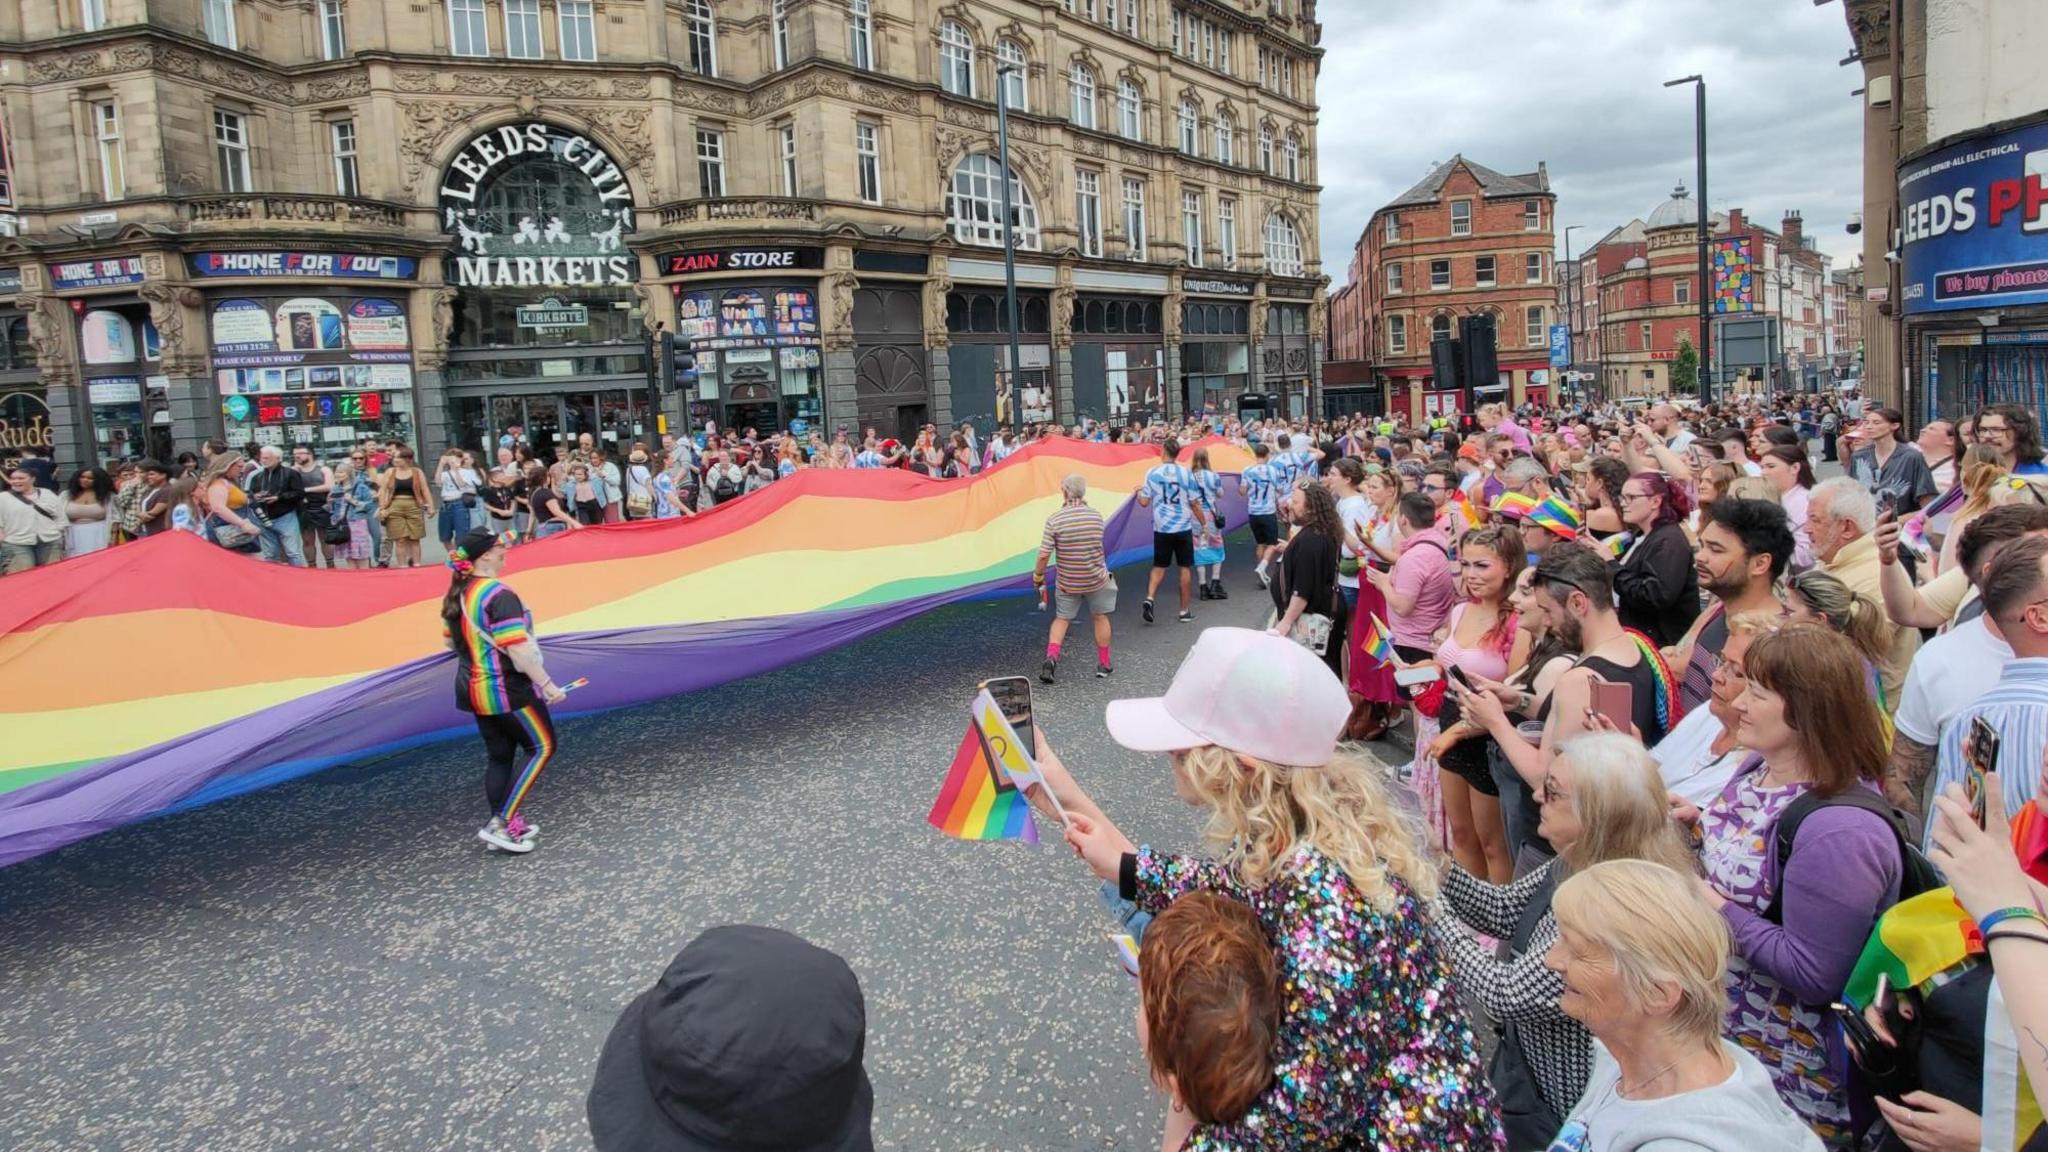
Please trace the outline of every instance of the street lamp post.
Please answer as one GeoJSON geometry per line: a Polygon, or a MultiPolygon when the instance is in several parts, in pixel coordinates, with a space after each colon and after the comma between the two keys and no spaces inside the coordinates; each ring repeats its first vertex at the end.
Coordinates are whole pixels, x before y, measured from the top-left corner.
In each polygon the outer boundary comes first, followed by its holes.
{"type": "MultiPolygon", "coordinates": [[[[1563,239],[1567,270],[1566,290],[1567,363],[1563,370],[1576,376],[1576,310],[1573,298],[1584,290],[1577,284],[1580,270],[1573,261],[1571,247],[1571,233],[1584,226],[1574,225],[1564,228],[1563,239]]],[[[1574,379],[1574,393],[1576,388],[1574,379]]]]}
{"type": "Polygon", "coordinates": [[[1010,387],[1011,425],[1014,434],[1021,438],[1023,430],[1022,389],[1019,377],[1020,371],[1019,329],[1020,321],[1016,286],[1014,216],[1007,110],[1007,77],[1022,72],[1017,67],[1005,65],[997,69],[998,138],[999,164],[1002,171],[1001,194],[1005,280],[1005,302],[1008,337],[1008,368],[1006,373],[1010,387]]]}
{"type": "Polygon", "coordinates": [[[1709,254],[1710,232],[1708,200],[1707,165],[1706,92],[1703,75],[1696,74],[1664,83],[1667,88],[1690,83],[1696,85],[1696,180],[1698,188],[1698,250],[1698,305],[1700,328],[1700,397],[1703,403],[1712,403],[1714,380],[1711,327],[1711,294],[1709,286],[1709,254]]]}

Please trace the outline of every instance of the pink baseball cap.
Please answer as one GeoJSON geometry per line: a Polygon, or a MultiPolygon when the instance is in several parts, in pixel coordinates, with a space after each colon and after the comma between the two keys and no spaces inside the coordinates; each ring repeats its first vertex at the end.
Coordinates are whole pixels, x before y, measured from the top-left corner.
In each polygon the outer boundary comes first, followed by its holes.
{"type": "Polygon", "coordinates": [[[1204,631],[1180,666],[1164,697],[1112,701],[1105,712],[1110,736],[1128,749],[1145,752],[1171,752],[1213,745],[1288,767],[1320,767],[1330,762],[1352,709],[1347,690],[1321,659],[1291,640],[1244,628],[1214,627],[1204,631]]]}

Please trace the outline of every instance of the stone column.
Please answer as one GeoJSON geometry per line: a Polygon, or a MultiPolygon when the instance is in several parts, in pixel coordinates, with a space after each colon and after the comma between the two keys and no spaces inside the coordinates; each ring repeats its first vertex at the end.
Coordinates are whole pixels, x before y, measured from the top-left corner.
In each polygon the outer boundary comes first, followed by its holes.
{"type": "Polygon", "coordinates": [[[1076,308],[1077,292],[1073,285],[1073,263],[1069,260],[1062,260],[1057,269],[1057,282],[1050,296],[1050,341],[1052,353],[1051,382],[1055,394],[1054,419],[1062,425],[1069,426],[1076,422],[1073,388],[1072,319],[1076,308]]]}
{"type": "Polygon", "coordinates": [[[1163,304],[1163,338],[1165,349],[1166,375],[1165,385],[1166,409],[1165,417],[1168,422],[1176,422],[1181,418],[1184,405],[1181,386],[1182,342],[1184,338],[1183,315],[1187,300],[1182,273],[1177,270],[1169,275],[1168,293],[1163,304]]]}
{"type": "Polygon", "coordinates": [[[415,432],[414,451],[425,460],[447,443],[450,434],[446,370],[454,320],[455,288],[441,283],[431,283],[412,293],[413,333],[428,333],[428,340],[422,344],[416,337],[413,399],[415,432]],[[420,323],[423,313],[427,323],[420,323]]]}
{"type": "Polygon", "coordinates": [[[181,284],[154,282],[144,285],[137,291],[147,306],[160,340],[162,372],[167,381],[164,400],[171,419],[171,437],[179,450],[195,450],[202,441],[222,435],[221,400],[210,377],[205,334],[207,330],[203,296],[196,288],[181,284]]]}
{"type": "Polygon", "coordinates": [[[77,352],[77,324],[67,304],[62,299],[40,293],[42,269],[30,263],[21,268],[24,290],[17,299],[28,320],[30,340],[49,413],[53,452],[61,469],[68,470],[91,458],[94,450],[89,411],[81,389],[77,352]]]}
{"type": "MultiPolygon", "coordinates": [[[[1260,393],[1268,392],[1265,367],[1265,332],[1270,305],[1265,289],[1265,285],[1262,280],[1257,286],[1249,307],[1248,323],[1249,331],[1248,374],[1247,391],[1260,393]]],[[[1284,382],[1279,393],[1280,403],[1278,415],[1284,418],[1288,416],[1284,382]]]]}

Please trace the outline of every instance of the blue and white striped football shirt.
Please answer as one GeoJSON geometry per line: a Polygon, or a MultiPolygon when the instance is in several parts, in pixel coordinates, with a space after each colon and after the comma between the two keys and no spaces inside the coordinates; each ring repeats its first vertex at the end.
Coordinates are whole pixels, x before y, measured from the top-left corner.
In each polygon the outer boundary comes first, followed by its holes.
{"type": "Polygon", "coordinates": [[[1194,479],[1189,469],[1176,463],[1162,463],[1151,470],[1146,477],[1144,490],[1149,499],[1155,533],[1172,534],[1192,531],[1194,526],[1189,501],[1195,498],[1194,479]]]}

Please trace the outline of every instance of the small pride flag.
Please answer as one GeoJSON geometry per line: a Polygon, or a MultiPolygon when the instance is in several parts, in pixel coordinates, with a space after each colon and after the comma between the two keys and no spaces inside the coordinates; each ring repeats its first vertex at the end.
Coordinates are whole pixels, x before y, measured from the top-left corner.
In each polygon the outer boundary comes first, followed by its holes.
{"type": "Polygon", "coordinates": [[[1494,515],[1517,520],[1525,518],[1539,506],[1539,501],[1525,494],[1514,492],[1504,492],[1491,504],[1494,515]]]}
{"type": "Polygon", "coordinates": [[[1463,518],[1467,528],[1476,528],[1481,526],[1483,522],[1483,516],[1461,489],[1453,492],[1451,498],[1463,518]]]}
{"type": "Polygon", "coordinates": [[[1029,811],[1028,799],[990,762],[979,728],[970,722],[958,748],[942,788],[927,818],[929,823],[951,837],[967,840],[1017,840],[1036,845],[1040,840],[1029,811]]]}
{"type": "Polygon", "coordinates": [[[1369,614],[1368,624],[1361,638],[1361,650],[1381,665],[1385,665],[1394,662],[1395,656],[1390,638],[1390,629],[1374,614],[1369,614]]]}
{"type": "Polygon", "coordinates": [[[1119,966],[1134,980],[1139,976],[1139,944],[1129,933],[1104,933],[1115,949],[1119,966]]]}

